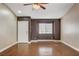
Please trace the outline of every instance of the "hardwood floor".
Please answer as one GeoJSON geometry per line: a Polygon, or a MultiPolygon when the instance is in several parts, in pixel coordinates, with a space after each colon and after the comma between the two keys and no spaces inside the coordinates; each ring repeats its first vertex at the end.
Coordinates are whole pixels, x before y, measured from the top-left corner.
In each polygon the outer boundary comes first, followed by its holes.
{"type": "Polygon", "coordinates": [[[0,54],[2,56],[79,56],[79,52],[76,51],[62,43],[58,42],[39,42],[35,43],[28,44],[24,43],[21,43],[17,44],[12,47],[1,53],[0,54]]]}

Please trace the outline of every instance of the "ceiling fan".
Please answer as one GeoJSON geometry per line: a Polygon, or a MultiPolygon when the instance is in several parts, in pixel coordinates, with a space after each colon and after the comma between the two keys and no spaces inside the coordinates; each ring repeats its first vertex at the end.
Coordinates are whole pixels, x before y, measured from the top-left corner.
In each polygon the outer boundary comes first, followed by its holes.
{"type": "Polygon", "coordinates": [[[46,8],[44,5],[49,3],[30,3],[28,4],[24,4],[24,6],[32,5],[33,8],[36,9],[42,8],[44,11],[46,8]]]}

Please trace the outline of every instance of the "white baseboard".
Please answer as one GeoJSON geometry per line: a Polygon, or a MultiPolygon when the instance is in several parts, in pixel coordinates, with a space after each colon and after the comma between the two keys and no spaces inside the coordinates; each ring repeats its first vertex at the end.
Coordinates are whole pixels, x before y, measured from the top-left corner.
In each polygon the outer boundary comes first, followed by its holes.
{"type": "Polygon", "coordinates": [[[60,40],[32,40],[29,42],[33,43],[31,42],[44,42],[45,41],[45,42],[49,41],[54,42],[60,42],[60,40]]]}
{"type": "Polygon", "coordinates": [[[32,42],[17,42],[20,43],[25,43],[30,44],[32,42]]]}
{"type": "Polygon", "coordinates": [[[6,47],[0,50],[0,52],[2,52],[6,50],[16,44],[18,43],[16,42],[13,43],[6,47]]]}
{"type": "Polygon", "coordinates": [[[75,47],[63,41],[60,41],[63,43],[75,50],[79,52],[79,49],[78,49],[75,47]]]}
{"type": "Polygon", "coordinates": [[[28,42],[17,42],[20,43],[28,43],[29,44],[33,42],[45,42],[49,41],[54,42],[62,42],[59,40],[32,40],[28,42]]]}

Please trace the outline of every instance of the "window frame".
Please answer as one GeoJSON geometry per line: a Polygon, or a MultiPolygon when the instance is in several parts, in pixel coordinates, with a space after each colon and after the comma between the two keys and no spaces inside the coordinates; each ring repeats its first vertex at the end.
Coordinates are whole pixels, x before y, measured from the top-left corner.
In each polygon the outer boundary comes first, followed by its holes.
{"type": "MultiPolygon", "coordinates": [[[[38,23],[38,34],[53,34],[54,32],[54,25],[51,21],[50,23],[38,23]],[[51,32],[52,33],[41,33],[39,32],[39,28],[40,24],[45,24],[43,25],[47,24],[45,25],[49,24],[47,25],[51,24],[52,25],[51,32]]],[[[46,30],[45,29],[45,31],[46,31],[46,30]]]]}

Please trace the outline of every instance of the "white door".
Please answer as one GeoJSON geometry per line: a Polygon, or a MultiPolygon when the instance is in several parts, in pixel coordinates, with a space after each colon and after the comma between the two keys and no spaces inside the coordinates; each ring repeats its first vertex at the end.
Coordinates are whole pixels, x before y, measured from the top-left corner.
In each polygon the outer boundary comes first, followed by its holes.
{"type": "Polygon", "coordinates": [[[29,33],[28,30],[29,29],[28,26],[28,21],[18,21],[18,42],[28,42],[29,41],[28,38],[29,33]]]}

